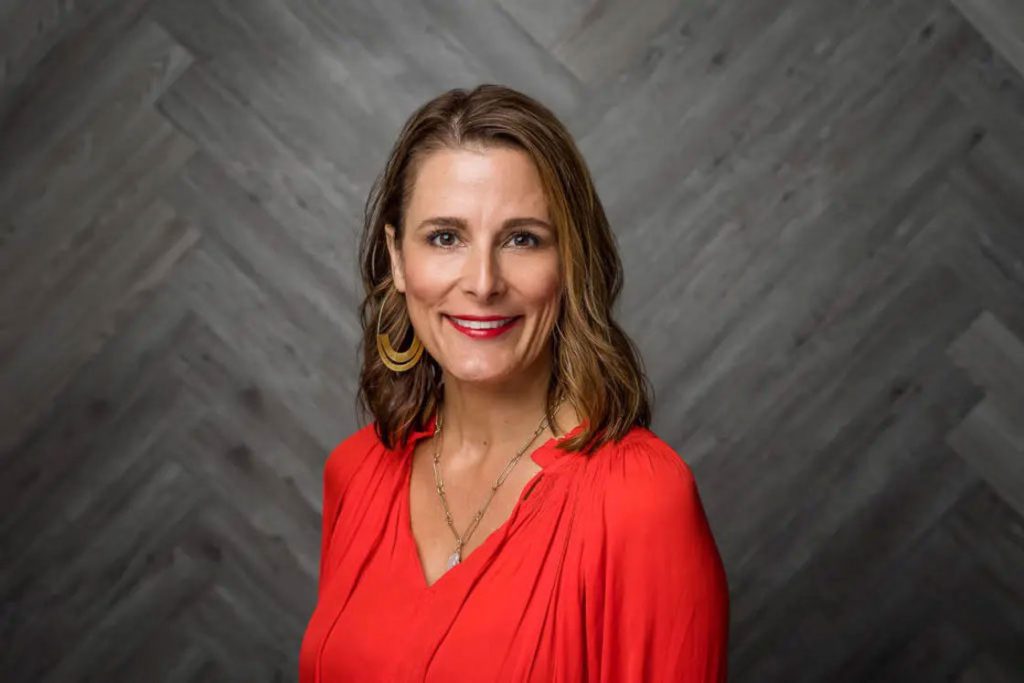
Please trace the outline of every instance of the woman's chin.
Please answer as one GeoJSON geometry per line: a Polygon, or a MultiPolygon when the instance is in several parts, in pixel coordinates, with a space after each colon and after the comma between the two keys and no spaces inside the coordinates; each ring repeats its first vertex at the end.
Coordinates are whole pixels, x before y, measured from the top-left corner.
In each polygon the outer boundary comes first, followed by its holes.
{"type": "Polygon", "coordinates": [[[488,384],[499,384],[515,374],[512,368],[505,364],[484,366],[476,365],[468,367],[463,364],[453,367],[446,367],[446,374],[454,380],[467,383],[488,384]]]}

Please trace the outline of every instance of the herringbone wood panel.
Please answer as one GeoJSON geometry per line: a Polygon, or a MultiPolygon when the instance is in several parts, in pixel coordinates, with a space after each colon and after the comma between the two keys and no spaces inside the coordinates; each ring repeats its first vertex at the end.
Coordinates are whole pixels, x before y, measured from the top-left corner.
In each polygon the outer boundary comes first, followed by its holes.
{"type": "Polygon", "coordinates": [[[657,393],[655,428],[693,468],[729,574],[732,597],[730,669],[732,681],[1022,681],[1024,674],[1024,11],[1012,0],[826,0],[608,3],[243,0],[44,0],[0,2],[0,402],[3,680],[15,681],[293,681],[299,641],[315,598],[322,464],[331,447],[354,430],[358,284],[354,250],[365,196],[401,124],[416,106],[448,88],[505,82],[547,103],[571,127],[595,175],[627,268],[619,318],[640,346],[657,393]]]}

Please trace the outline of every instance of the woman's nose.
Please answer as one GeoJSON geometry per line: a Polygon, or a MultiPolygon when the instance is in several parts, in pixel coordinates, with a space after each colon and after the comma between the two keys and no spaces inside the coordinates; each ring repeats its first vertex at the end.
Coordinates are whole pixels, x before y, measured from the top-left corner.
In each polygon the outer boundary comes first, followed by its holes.
{"type": "Polygon", "coordinates": [[[469,292],[482,299],[488,298],[500,291],[502,287],[500,265],[494,251],[488,247],[475,245],[469,249],[463,273],[464,288],[469,292]]]}

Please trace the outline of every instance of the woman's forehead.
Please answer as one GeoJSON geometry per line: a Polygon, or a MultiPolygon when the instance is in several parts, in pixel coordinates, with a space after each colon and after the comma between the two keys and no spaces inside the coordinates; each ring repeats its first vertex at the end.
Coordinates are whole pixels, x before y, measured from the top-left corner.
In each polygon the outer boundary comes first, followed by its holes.
{"type": "Polygon", "coordinates": [[[519,203],[546,204],[542,182],[533,161],[522,150],[500,149],[483,151],[463,150],[439,150],[423,160],[416,175],[410,206],[411,211],[453,201],[470,204],[515,202],[519,203]]]}

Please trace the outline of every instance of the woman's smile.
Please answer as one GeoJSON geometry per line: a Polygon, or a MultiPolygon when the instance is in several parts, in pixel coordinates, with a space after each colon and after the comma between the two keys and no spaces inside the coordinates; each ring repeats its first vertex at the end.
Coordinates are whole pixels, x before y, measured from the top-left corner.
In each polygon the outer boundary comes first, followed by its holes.
{"type": "Polygon", "coordinates": [[[469,337],[476,339],[489,339],[497,337],[512,329],[523,316],[481,320],[475,319],[456,318],[445,314],[444,317],[455,329],[469,337]]]}

